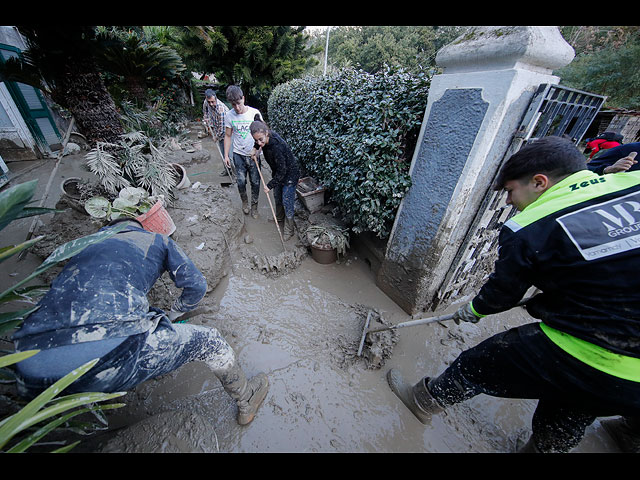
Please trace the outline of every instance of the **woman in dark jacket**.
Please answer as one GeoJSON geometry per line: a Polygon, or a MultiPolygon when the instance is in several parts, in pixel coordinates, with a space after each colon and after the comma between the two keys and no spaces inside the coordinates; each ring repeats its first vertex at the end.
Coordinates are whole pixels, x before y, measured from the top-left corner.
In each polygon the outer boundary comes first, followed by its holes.
{"type": "Polygon", "coordinates": [[[257,119],[250,126],[250,132],[254,139],[255,143],[254,147],[257,152],[261,148],[266,161],[271,168],[272,178],[266,185],[265,194],[273,189],[276,206],[276,216],[278,221],[284,220],[284,240],[291,238],[294,233],[294,206],[296,186],[300,175],[300,171],[297,160],[286,142],[279,134],[272,130],[263,122],[257,119]]]}

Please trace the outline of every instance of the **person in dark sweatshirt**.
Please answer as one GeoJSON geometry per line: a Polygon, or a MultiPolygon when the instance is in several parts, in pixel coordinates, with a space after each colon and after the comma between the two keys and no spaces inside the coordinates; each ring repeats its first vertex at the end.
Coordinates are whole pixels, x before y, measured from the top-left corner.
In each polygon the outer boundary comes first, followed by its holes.
{"type": "Polygon", "coordinates": [[[297,160],[286,141],[276,132],[272,130],[256,116],[255,120],[250,126],[250,130],[255,142],[254,148],[257,155],[260,149],[272,171],[272,179],[266,184],[265,193],[273,189],[276,207],[276,216],[279,222],[284,220],[284,240],[289,240],[295,233],[294,220],[294,207],[296,188],[300,175],[300,170],[297,160]]]}

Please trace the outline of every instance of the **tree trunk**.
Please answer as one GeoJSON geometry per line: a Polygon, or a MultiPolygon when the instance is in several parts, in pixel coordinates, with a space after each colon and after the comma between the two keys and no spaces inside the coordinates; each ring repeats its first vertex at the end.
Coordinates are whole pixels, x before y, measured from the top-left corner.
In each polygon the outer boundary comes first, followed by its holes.
{"type": "Polygon", "coordinates": [[[55,101],[69,110],[74,116],[78,129],[86,138],[91,147],[95,147],[97,142],[107,142],[116,143],[124,131],[115,103],[106,88],[97,68],[91,68],[91,65],[71,65],[55,96],[55,101]]]}
{"type": "Polygon", "coordinates": [[[142,107],[146,104],[146,100],[147,90],[146,84],[143,78],[135,76],[131,77],[128,77],[126,81],[128,90],[130,94],[134,97],[136,101],[138,106],[142,107]]]}

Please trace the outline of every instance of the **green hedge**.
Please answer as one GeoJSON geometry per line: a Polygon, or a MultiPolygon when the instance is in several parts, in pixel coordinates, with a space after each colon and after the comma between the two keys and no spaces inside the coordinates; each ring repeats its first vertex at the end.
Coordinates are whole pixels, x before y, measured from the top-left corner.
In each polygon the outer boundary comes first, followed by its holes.
{"type": "Polygon", "coordinates": [[[277,86],[268,100],[268,118],[270,127],[283,136],[289,144],[305,172],[325,185],[354,232],[370,231],[384,239],[388,237],[400,202],[410,185],[409,169],[427,101],[430,78],[425,75],[418,75],[390,69],[374,74],[354,69],[346,69],[332,75],[296,79],[277,86]]]}

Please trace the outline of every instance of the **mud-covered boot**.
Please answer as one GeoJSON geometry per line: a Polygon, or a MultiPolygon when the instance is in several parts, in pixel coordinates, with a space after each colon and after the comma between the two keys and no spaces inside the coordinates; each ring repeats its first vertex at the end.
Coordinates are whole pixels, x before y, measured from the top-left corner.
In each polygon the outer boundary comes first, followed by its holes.
{"type": "Polygon", "coordinates": [[[242,201],[242,210],[245,215],[249,214],[250,208],[249,210],[248,197],[246,192],[240,192],[240,197],[242,201]]]}
{"type": "Polygon", "coordinates": [[[245,425],[251,422],[266,396],[269,388],[268,378],[263,372],[248,380],[240,367],[236,365],[227,372],[219,377],[224,389],[236,402],[238,409],[237,422],[241,425],[245,425]]]}
{"type": "Polygon", "coordinates": [[[251,207],[251,217],[255,219],[259,218],[258,217],[258,203],[256,202],[252,202],[251,207]]]}
{"type": "Polygon", "coordinates": [[[281,205],[276,205],[275,212],[276,219],[278,223],[280,223],[284,222],[285,218],[285,213],[284,206],[280,204],[281,205]]]}
{"type": "Polygon", "coordinates": [[[387,375],[388,384],[392,390],[421,423],[427,424],[433,414],[442,412],[445,409],[439,405],[429,392],[426,386],[428,378],[426,377],[413,386],[405,382],[399,371],[395,369],[390,369],[387,375]]]}
{"type": "Polygon", "coordinates": [[[293,237],[295,230],[294,219],[292,218],[286,218],[285,221],[284,226],[283,239],[286,241],[293,237]]]}
{"type": "Polygon", "coordinates": [[[640,453],[640,419],[628,417],[620,417],[620,418],[602,421],[601,423],[606,432],[612,437],[622,452],[627,453],[640,453]]]}

